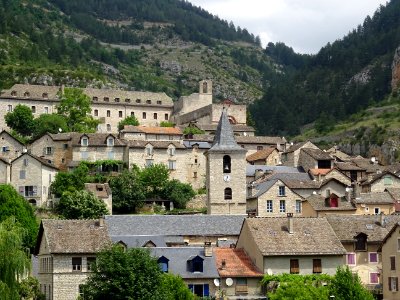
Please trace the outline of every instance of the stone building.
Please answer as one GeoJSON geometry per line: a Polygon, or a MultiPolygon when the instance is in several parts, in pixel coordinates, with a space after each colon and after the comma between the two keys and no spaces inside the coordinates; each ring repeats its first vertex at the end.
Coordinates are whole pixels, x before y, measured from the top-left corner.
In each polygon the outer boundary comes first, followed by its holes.
{"type": "Polygon", "coordinates": [[[356,214],[370,214],[379,215],[382,213],[386,215],[389,215],[395,212],[394,200],[389,192],[371,192],[369,193],[360,193],[357,197],[353,199],[354,204],[357,209],[356,214]]]}
{"type": "Polygon", "coordinates": [[[228,118],[228,114],[225,108],[222,112],[215,137],[211,148],[205,152],[206,160],[206,185],[208,198],[207,202],[208,210],[208,214],[246,214],[246,163],[245,156],[247,151],[238,145],[234,138],[233,131],[228,118]]]}
{"type": "Polygon", "coordinates": [[[10,161],[16,158],[22,154],[24,152],[25,148],[23,144],[16,139],[9,133],[7,131],[3,130],[0,134],[0,142],[1,140],[0,149],[0,157],[6,160],[10,161]]]}
{"type": "Polygon", "coordinates": [[[92,193],[105,203],[109,214],[112,214],[112,191],[108,183],[85,183],[85,189],[90,192],[92,193]]]}
{"type": "Polygon", "coordinates": [[[0,184],[6,184],[10,183],[11,178],[10,177],[11,169],[11,165],[8,159],[3,159],[5,158],[0,157],[0,184]]]}
{"type": "Polygon", "coordinates": [[[399,188],[400,186],[400,178],[397,174],[390,171],[383,171],[385,172],[380,172],[376,174],[369,180],[367,180],[361,183],[361,189],[363,193],[376,192],[383,192],[385,189],[390,188],[399,188]]]}
{"type": "Polygon", "coordinates": [[[162,127],[140,126],[125,126],[123,130],[120,131],[120,138],[128,140],[136,140],[157,141],[182,141],[182,131],[177,127],[162,127]]]}
{"type": "Polygon", "coordinates": [[[35,249],[35,253],[38,257],[39,265],[38,279],[40,284],[40,289],[45,295],[47,300],[76,300],[80,294],[80,285],[84,284],[91,271],[91,264],[95,262],[97,252],[101,250],[111,242],[108,235],[104,220],[42,220],[40,227],[35,249]]]}
{"type": "Polygon", "coordinates": [[[279,165],[281,162],[279,153],[277,149],[273,147],[269,147],[262,150],[260,150],[246,157],[247,162],[253,165],[264,165],[262,164],[273,166],[279,165]]]}
{"type": "Polygon", "coordinates": [[[330,154],[319,149],[307,148],[304,147],[300,149],[298,164],[304,168],[304,170],[308,172],[311,169],[329,169],[329,170],[333,168],[333,161],[334,159],[329,155],[330,154]]]}

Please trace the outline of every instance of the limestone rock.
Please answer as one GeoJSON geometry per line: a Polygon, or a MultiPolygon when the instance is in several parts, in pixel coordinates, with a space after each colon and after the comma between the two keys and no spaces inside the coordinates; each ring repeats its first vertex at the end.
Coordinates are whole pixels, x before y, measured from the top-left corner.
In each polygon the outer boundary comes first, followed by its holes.
{"type": "Polygon", "coordinates": [[[400,87],[400,47],[398,47],[395,52],[395,53],[392,65],[392,80],[391,84],[392,88],[393,91],[398,88],[400,87]]]}

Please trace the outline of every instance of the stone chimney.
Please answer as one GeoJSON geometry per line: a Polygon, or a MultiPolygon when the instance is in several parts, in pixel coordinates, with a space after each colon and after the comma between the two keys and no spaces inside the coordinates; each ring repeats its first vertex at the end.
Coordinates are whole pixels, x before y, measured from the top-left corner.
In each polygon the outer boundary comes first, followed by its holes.
{"type": "Polygon", "coordinates": [[[99,224],[98,222],[99,226],[100,227],[104,227],[104,217],[100,217],[99,220],[99,224]]]}
{"type": "Polygon", "coordinates": [[[256,180],[263,176],[264,175],[264,171],[261,169],[256,169],[255,172],[255,176],[254,180],[256,180]]]}
{"type": "Polygon", "coordinates": [[[212,255],[212,249],[211,242],[204,242],[204,256],[207,257],[211,257],[212,255]]]}
{"type": "Polygon", "coordinates": [[[380,215],[379,222],[381,227],[385,227],[386,226],[385,221],[385,216],[383,212],[381,212],[380,215]]]}
{"type": "Polygon", "coordinates": [[[288,224],[287,226],[289,234],[293,234],[294,233],[293,222],[293,213],[287,213],[288,224]]]}

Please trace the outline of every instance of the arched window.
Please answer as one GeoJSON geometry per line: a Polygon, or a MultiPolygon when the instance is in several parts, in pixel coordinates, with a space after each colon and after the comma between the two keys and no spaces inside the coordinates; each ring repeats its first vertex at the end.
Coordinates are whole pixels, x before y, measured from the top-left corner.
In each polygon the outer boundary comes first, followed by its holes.
{"type": "Polygon", "coordinates": [[[162,272],[167,273],[168,271],[168,265],[169,259],[163,256],[162,256],[157,260],[159,261],[157,261],[159,265],[162,272]]]}
{"type": "Polygon", "coordinates": [[[232,189],[230,188],[225,188],[224,193],[224,199],[227,200],[232,200],[232,189]]]}
{"type": "Polygon", "coordinates": [[[356,236],[355,237],[356,242],[355,243],[355,251],[366,251],[367,249],[367,235],[361,232],[356,236]]]}
{"type": "Polygon", "coordinates": [[[203,93],[207,93],[208,91],[208,86],[207,82],[203,82],[203,93]]]}
{"type": "Polygon", "coordinates": [[[231,173],[231,159],[229,155],[225,155],[223,158],[223,173],[231,173]]]}

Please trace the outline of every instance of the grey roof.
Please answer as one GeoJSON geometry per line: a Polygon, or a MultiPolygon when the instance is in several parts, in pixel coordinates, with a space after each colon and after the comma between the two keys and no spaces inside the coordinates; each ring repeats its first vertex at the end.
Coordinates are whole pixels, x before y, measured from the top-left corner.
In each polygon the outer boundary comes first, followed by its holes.
{"type": "Polygon", "coordinates": [[[385,191],[387,191],[393,198],[393,199],[397,201],[400,200],[400,188],[386,188],[385,191]]]}
{"type": "Polygon", "coordinates": [[[335,211],[352,210],[356,210],[356,209],[352,204],[351,202],[347,201],[347,199],[340,197],[338,203],[338,207],[330,207],[328,204],[329,197],[328,200],[320,195],[311,195],[305,199],[312,207],[315,211],[335,211]]]}
{"type": "Polygon", "coordinates": [[[357,197],[354,200],[355,203],[360,204],[393,204],[393,199],[389,192],[371,192],[369,193],[362,193],[357,197]]]}
{"type": "Polygon", "coordinates": [[[43,165],[56,170],[60,170],[57,167],[47,160],[43,158],[36,156],[27,152],[28,153],[24,153],[13,160],[11,163],[12,164],[16,161],[24,157],[25,156],[29,156],[41,163],[43,165]]]}
{"type": "Polygon", "coordinates": [[[255,189],[258,191],[253,195],[248,198],[257,198],[259,197],[270,189],[278,180],[279,179],[274,179],[272,180],[268,180],[260,183],[256,185],[255,189]]]}
{"type": "Polygon", "coordinates": [[[367,169],[362,168],[351,162],[335,162],[335,166],[338,167],[336,168],[342,171],[364,171],[367,169]]]}
{"type": "Polygon", "coordinates": [[[244,216],[234,215],[109,215],[105,217],[110,236],[125,236],[130,235],[141,236],[139,235],[148,236],[214,236],[239,235],[244,216]]]}
{"type": "Polygon", "coordinates": [[[163,256],[168,259],[168,271],[173,274],[180,275],[183,279],[208,278],[220,278],[217,270],[214,256],[204,256],[204,247],[172,247],[160,248],[156,248],[150,248],[150,253],[157,258],[163,256]],[[188,269],[188,260],[193,258],[199,255],[203,260],[203,272],[190,272],[188,269]]]}
{"type": "Polygon", "coordinates": [[[269,171],[276,173],[304,173],[304,171],[300,166],[300,168],[284,166],[278,166],[258,165],[246,165],[246,176],[254,176],[256,171],[260,170],[264,172],[269,171]]]}
{"type": "Polygon", "coordinates": [[[226,108],[224,108],[222,112],[214,139],[213,143],[211,147],[207,152],[223,152],[227,151],[232,152],[232,151],[237,152],[246,152],[246,150],[241,147],[236,143],[233,132],[232,127],[229,121],[226,108]]]}
{"type": "Polygon", "coordinates": [[[198,145],[198,148],[201,149],[210,149],[211,147],[211,143],[207,142],[196,141],[190,140],[185,140],[184,139],[183,144],[186,148],[193,148],[194,145],[198,145]]]}
{"type": "Polygon", "coordinates": [[[299,149],[305,145],[308,141],[304,141],[306,142],[302,142],[294,144],[289,147],[285,153],[288,153],[293,152],[299,149]]]}
{"type": "Polygon", "coordinates": [[[111,239],[113,243],[117,243],[121,241],[125,244],[126,244],[128,248],[143,247],[144,247],[146,243],[150,241],[154,243],[156,247],[166,247],[165,237],[163,236],[111,236],[111,239]]]}
{"type": "Polygon", "coordinates": [[[322,150],[318,149],[307,148],[303,148],[300,150],[306,153],[310,156],[316,160],[333,160],[333,159],[330,155],[330,154],[322,150]]]}

